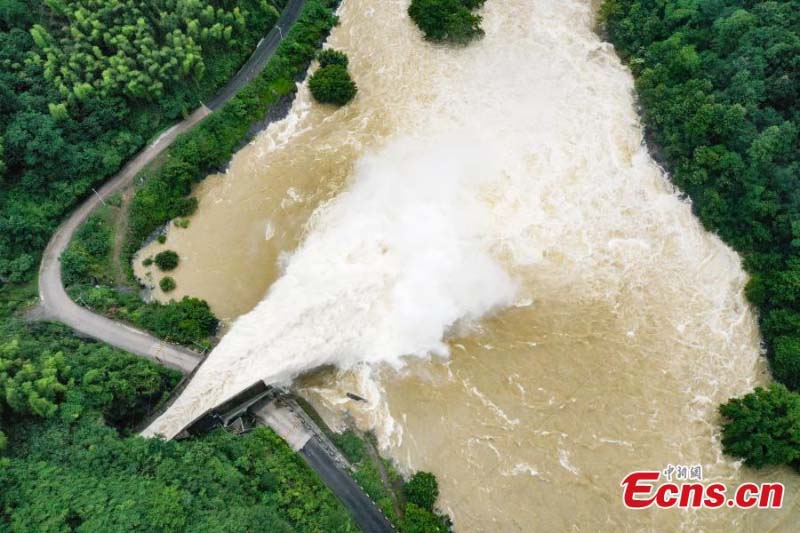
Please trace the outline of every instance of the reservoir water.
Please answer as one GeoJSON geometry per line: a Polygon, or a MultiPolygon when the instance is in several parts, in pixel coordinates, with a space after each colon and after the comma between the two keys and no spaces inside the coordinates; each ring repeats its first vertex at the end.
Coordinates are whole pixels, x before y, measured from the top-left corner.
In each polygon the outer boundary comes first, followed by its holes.
{"type": "MultiPolygon", "coordinates": [[[[488,0],[483,11],[486,37],[462,49],[427,44],[406,16],[407,0],[345,0],[328,45],[347,51],[359,94],[355,101],[339,110],[313,104],[303,83],[287,118],[268,127],[234,157],[228,172],[206,179],[196,190],[200,208],[187,229],[171,228],[165,246],[154,243],[140,253],[140,259],[166,246],[181,255],[175,294],[205,297],[227,324],[227,333],[180,399],[146,431],[171,436],[194,417],[260,379],[285,382],[305,373],[296,385],[334,425],[348,420],[376,433],[385,452],[403,468],[433,470],[441,482],[440,506],[451,513],[459,531],[796,530],[798,477],[784,468],[753,472],[720,453],[717,404],[767,381],[755,316],[742,295],[746,278],[737,255],[701,226],[643,146],[630,73],[595,32],[595,6],[588,0],[488,0]],[[783,481],[788,495],[782,511],[630,511],[622,507],[619,482],[633,469],[663,469],[668,464],[702,465],[707,482],[783,481]],[[348,399],[347,391],[368,399],[365,403],[348,399]]],[[[148,274],[137,260],[137,274],[148,274]]]]}

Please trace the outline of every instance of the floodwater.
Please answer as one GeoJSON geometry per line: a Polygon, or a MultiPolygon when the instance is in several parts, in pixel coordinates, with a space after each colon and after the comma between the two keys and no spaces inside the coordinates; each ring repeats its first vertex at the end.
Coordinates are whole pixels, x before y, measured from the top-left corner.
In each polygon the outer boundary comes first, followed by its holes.
{"type": "Polygon", "coordinates": [[[767,380],[755,318],[742,295],[746,280],[738,256],[702,228],[642,146],[642,131],[635,112],[632,79],[610,46],[594,34],[594,7],[589,0],[489,0],[483,10],[486,38],[463,49],[425,44],[405,13],[407,1],[345,0],[329,45],[345,50],[360,91],[354,103],[337,110],[312,103],[303,85],[287,119],[272,125],[235,156],[227,173],[207,179],[195,191],[201,204],[188,229],[170,228],[166,245],[152,244],[139,259],[167,246],[181,254],[175,294],[205,297],[230,329],[182,396],[146,433],[172,435],[200,413],[260,379],[286,382],[312,369],[324,368],[299,379],[298,388],[335,424],[348,420],[377,433],[385,452],[406,469],[432,470],[441,480],[441,501],[460,531],[619,530],[793,531],[799,518],[797,476],[783,468],[754,472],[720,454],[716,405],[767,380]],[[630,511],[622,506],[620,480],[633,469],[664,469],[669,464],[702,465],[706,482],[782,481],[788,492],[783,510],[630,511]],[[347,391],[367,398],[366,403],[349,400],[347,391]]]}

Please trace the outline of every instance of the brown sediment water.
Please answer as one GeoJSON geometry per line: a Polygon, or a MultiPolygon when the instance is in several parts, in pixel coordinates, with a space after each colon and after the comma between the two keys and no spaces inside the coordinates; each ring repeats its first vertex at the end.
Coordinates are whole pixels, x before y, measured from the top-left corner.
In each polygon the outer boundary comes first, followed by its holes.
{"type": "Polygon", "coordinates": [[[595,35],[592,1],[489,0],[483,10],[486,38],[460,49],[425,43],[406,15],[407,1],[345,0],[329,45],[345,50],[360,91],[355,101],[339,110],[313,104],[304,85],[287,118],[270,126],[235,156],[227,173],[203,181],[196,192],[201,204],[188,229],[170,228],[166,245],[151,244],[140,259],[166,246],[181,254],[176,293],[204,297],[230,325],[228,332],[181,398],[148,432],[170,434],[193,417],[257,379],[286,380],[325,364],[339,368],[301,377],[297,386],[334,424],[347,418],[377,433],[384,450],[404,468],[433,470],[441,481],[440,506],[452,513],[458,531],[623,530],[792,531],[798,520],[798,478],[786,469],[750,471],[720,453],[716,405],[768,380],[755,319],[742,294],[746,278],[737,255],[701,227],[646,151],[635,110],[632,79],[611,48],[595,35]],[[668,464],[703,465],[706,482],[782,481],[788,495],[783,510],[630,511],[622,506],[620,480],[633,469],[662,469],[668,464]],[[366,403],[348,399],[347,391],[368,399],[366,403]]]}

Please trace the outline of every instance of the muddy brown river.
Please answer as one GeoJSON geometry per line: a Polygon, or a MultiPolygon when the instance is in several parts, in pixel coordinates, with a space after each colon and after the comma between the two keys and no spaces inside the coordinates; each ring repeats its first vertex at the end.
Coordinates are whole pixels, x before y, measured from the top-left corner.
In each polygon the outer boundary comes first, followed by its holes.
{"type": "MultiPolygon", "coordinates": [[[[303,376],[296,385],[335,426],[348,421],[375,431],[384,449],[402,468],[434,471],[441,481],[440,507],[451,513],[458,531],[796,531],[800,478],[785,469],[753,471],[720,454],[716,405],[768,381],[755,318],[742,296],[746,278],[737,255],[702,228],[643,146],[630,73],[594,31],[594,8],[589,0],[488,0],[483,12],[486,37],[464,49],[426,44],[406,16],[407,0],[343,0],[341,22],[327,44],[346,51],[360,92],[354,102],[339,110],[312,103],[304,83],[287,118],[268,127],[234,157],[227,173],[207,178],[196,190],[200,208],[187,229],[170,228],[166,245],[153,244],[141,252],[140,259],[167,246],[181,255],[175,294],[204,297],[227,323],[227,333],[185,393],[149,431],[169,434],[208,407],[260,379],[287,381],[323,365],[328,369],[303,376]],[[706,482],[781,481],[787,486],[782,510],[630,511],[622,506],[620,480],[633,469],[659,470],[669,464],[702,465],[706,482]],[[366,404],[348,399],[347,391],[367,398],[366,404]]],[[[137,260],[137,274],[148,276],[137,260]]]]}

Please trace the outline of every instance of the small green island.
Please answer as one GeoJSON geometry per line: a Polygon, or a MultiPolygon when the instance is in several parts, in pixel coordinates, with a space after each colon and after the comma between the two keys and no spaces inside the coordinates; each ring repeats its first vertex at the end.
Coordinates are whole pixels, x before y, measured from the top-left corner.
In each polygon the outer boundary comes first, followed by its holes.
{"type": "Polygon", "coordinates": [[[162,291],[166,293],[173,291],[177,286],[176,282],[173,277],[169,276],[164,276],[159,282],[159,286],[162,291]]]}
{"type": "Polygon", "coordinates": [[[484,35],[484,31],[481,27],[482,17],[473,11],[483,6],[486,0],[413,0],[408,10],[409,15],[424,34],[426,39],[435,42],[447,42],[457,44],[465,44],[484,35]]]}
{"type": "Polygon", "coordinates": [[[345,53],[331,49],[325,49],[318,55],[319,69],[309,78],[309,88],[314,99],[321,103],[342,106],[350,102],[357,95],[357,85],[352,79],[347,69],[349,60],[345,53]]]}
{"type": "Polygon", "coordinates": [[[180,259],[177,253],[171,250],[165,250],[155,255],[154,261],[160,270],[165,271],[170,271],[175,269],[179,264],[180,259]]]}

